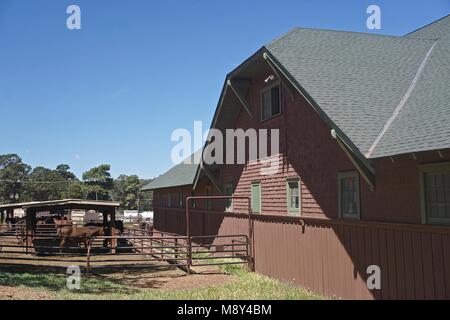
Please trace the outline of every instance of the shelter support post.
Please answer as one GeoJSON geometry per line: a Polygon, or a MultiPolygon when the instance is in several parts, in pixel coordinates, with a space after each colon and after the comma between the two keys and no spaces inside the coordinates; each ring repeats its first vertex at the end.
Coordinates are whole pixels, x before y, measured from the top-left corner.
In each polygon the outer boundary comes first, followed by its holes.
{"type": "Polygon", "coordinates": [[[26,221],[25,232],[26,252],[27,255],[31,249],[29,248],[33,242],[33,231],[35,227],[36,217],[36,212],[32,210],[26,208],[25,213],[26,221]]]}
{"type": "MultiPolygon", "coordinates": [[[[115,214],[116,214],[115,210],[112,210],[110,213],[110,220],[111,232],[111,236],[115,236],[116,235],[115,220],[115,214]]],[[[111,253],[114,254],[116,253],[117,243],[117,239],[113,238],[112,240],[111,238],[111,253]]]]}
{"type": "Polygon", "coordinates": [[[14,216],[14,209],[7,209],[6,214],[6,218],[8,219],[12,219],[14,216]]]}

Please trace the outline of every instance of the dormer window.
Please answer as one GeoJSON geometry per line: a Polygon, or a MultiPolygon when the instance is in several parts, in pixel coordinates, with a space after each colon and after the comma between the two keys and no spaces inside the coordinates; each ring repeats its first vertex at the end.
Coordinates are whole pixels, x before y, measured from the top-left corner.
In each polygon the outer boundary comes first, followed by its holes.
{"type": "Polygon", "coordinates": [[[264,89],[261,93],[261,120],[265,120],[280,114],[281,112],[281,92],[279,83],[278,83],[264,89]]]}

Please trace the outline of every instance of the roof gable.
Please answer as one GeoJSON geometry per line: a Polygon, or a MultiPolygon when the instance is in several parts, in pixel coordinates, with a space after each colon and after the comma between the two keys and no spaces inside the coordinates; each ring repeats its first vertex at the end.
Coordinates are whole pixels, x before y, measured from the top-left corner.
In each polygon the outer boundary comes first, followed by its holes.
{"type": "MultiPolygon", "coordinates": [[[[267,50],[296,81],[331,122],[342,131],[358,150],[353,151],[368,158],[375,158],[420,151],[450,148],[450,53],[450,14],[442,19],[402,37],[340,31],[297,28],[262,48],[229,74],[226,79],[237,78],[243,75],[248,76],[261,66],[263,56],[267,50]]],[[[147,190],[194,184],[200,169],[200,165],[183,163],[174,167],[142,189],[147,190]]],[[[237,102],[226,98],[227,90],[226,80],[211,127],[224,126],[240,108],[235,106],[237,102]],[[217,121],[222,113],[227,113],[229,118],[219,125],[217,121]],[[223,100],[229,101],[224,109],[223,100]]]]}
{"type": "Polygon", "coordinates": [[[420,39],[326,30],[296,29],[266,46],[269,51],[308,93],[333,122],[342,130],[363,154],[367,153],[407,91],[427,53],[435,41],[420,39]]]}

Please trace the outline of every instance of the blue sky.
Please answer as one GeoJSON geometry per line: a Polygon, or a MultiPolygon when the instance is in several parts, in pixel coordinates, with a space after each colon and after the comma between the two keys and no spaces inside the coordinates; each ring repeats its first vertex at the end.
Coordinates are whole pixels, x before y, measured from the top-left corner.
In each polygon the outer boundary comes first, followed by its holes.
{"type": "Polygon", "coordinates": [[[169,138],[175,128],[193,129],[193,121],[200,120],[209,126],[226,74],[263,45],[296,26],[402,35],[450,13],[450,0],[398,1],[313,1],[187,0],[183,1],[115,0],[0,0],[0,153],[17,153],[32,166],[41,165],[52,168],[61,163],[68,163],[77,175],[101,163],[111,163],[113,177],[122,174],[136,174],[145,178],[157,176],[171,167],[170,152],[174,144],[169,138]],[[371,4],[379,5],[382,13],[382,29],[374,32],[366,28],[366,8],[371,4]],[[71,4],[80,5],[82,15],[82,30],[71,30],[66,29],[66,8],[71,4]]]}

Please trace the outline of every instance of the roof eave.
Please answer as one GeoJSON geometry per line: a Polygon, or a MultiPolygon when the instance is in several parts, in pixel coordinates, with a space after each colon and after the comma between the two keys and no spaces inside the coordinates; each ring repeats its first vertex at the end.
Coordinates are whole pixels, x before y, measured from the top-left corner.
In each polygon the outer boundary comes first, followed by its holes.
{"type": "Polygon", "coordinates": [[[349,150],[365,167],[372,175],[375,175],[375,170],[372,165],[370,160],[363,155],[362,153],[351,140],[330,118],[322,109],[302,86],[298,82],[283,66],[271,53],[267,47],[264,47],[264,51],[265,57],[269,64],[276,69],[279,73],[279,75],[286,79],[305,99],[317,113],[320,117],[330,128],[330,129],[334,130],[349,150]]]}

